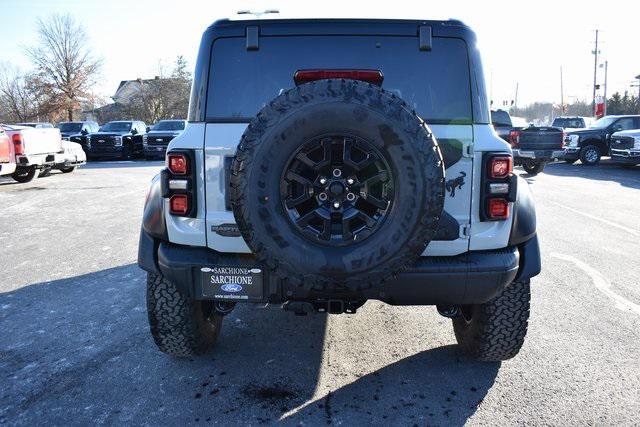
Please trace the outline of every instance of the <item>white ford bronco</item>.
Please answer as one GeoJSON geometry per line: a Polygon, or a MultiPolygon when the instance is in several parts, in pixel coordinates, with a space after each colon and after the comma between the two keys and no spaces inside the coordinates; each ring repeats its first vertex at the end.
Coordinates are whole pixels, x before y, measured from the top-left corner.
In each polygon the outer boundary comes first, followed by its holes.
{"type": "Polygon", "coordinates": [[[295,313],[353,313],[371,298],[393,305],[435,305],[441,314],[451,318],[459,347],[472,357],[490,362],[515,357],[524,342],[529,314],[530,280],[541,268],[533,201],[526,182],[512,173],[513,159],[509,145],[498,137],[491,126],[481,63],[473,32],[459,21],[377,20],[220,20],[203,33],[195,71],[186,130],[169,144],[165,169],[153,179],[144,210],[138,265],[148,273],[147,292],[148,314],[152,336],[161,350],[177,357],[204,353],[213,346],[225,317],[238,304],[256,303],[278,305],[295,313]]]}

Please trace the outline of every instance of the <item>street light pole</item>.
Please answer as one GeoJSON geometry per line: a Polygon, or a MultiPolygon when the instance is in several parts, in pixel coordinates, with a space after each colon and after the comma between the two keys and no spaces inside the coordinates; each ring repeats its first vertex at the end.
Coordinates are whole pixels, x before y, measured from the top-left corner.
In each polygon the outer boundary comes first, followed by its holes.
{"type": "Polygon", "coordinates": [[[598,37],[599,31],[597,28],[595,31],[595,50],[593,51],[594,55],[594,65],[593,88],[593,96],[592,100],[593,112],[594,117],[596,114],[596,94],[597,76],[598,54],[598,37]]]}
{"type": "Polygon", "coordinates": [[[603,115],[606,116],[607,114],[607,87],[608,67],[608,61],[609,60],[605,61],[605,70],[604,97],[604,104],[603,115]]]}

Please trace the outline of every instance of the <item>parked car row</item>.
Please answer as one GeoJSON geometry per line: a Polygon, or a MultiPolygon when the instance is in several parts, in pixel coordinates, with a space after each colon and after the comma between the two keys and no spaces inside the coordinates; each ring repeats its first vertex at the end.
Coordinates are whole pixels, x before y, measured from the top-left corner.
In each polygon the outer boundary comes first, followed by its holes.
{"type": "Polygon", "coordinates": [[[541,172],[547,163],[557,160],[573,163],[579,160],[586,165],[596,165],[603,156],[610,156],[613,161],[621,164],[630,165],[640,164],[640,115],[606,116],[595,121],[584,117],[557,117],[549,128],[530,125],[524,127],[516,126],[509,113],[503,110],[493,110],[491,114],[493,126],[499,136],[512,145],[515,165],[520,165],[529,173],[534,175],[541,172]]]}
{"type": "Polygon", "coordinates": [[[124,121],[111,121],[100,127],[97,123],[89,121],[67,122],[59,123],[58,127],[62,134],[63,138],[81,145],[89,160],[98,159],[111,159],[115,158],[125,160],[137,157],[152,158],[164,158],[168,144],[171,140],[185,129],[186,120],[162,120],[149,128],[143,121],[131,120],[124,121]]]}
{"type": "Polygon", "coordinates": [[[72,142],[63,140],[59,129],[48,127],[17,125],[0,125],[0,176],[10,175],[14,180],[22,183],[31,181],[37,176],[47,175],[52,169],[57,169],[65,173],[73,172],[77,166],[86,163],[86,156],[80,145],[72,142]]]}

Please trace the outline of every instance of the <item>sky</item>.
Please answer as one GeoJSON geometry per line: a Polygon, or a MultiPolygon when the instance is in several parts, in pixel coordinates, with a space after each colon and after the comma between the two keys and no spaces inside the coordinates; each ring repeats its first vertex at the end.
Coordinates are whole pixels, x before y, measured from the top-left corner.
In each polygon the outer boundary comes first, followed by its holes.
{"type": "MultiPolygon", "coordinates": [[[[107,98],[114,93],[120,81],[138,78],[151,78],[158,74],[159,67],[170,67],[177,55],[183,55],[193,68],[202,32],[215,20],[235,16],[238,10],[262,11],[266,9],[279,9],[281,17],[321,18],[325,17],[360,18],[461,19],[476,32],[484,64],[487,87],[496,105],[514,99],[518,87],[517,102],[520,107],[536,101],[560,102],[560,69],[563,69],[565,102],[578,99],[590,102],[592,97],[594,58],[592,53],[596,28],[600,30],[600,49],[602,61],[608,61],[608,93],[639,90],[630,86],[635,76],[640,74],[640,56],[638,52],[638,21],[640,17],[640,2],[613,0],[608,2],[544,0],[531,1],[527,7],[516,1],[370,1],[323,0],[310,2],[285,0],[259,1],[182,0],[178,1],[144,0],[0,0],[0,60],[25,70],[32,67],[23,49],[36,43],[37,20],[53,13],[68,13],[85,26],[89,45],[104,62],[101,78],[96,90],[107,98]]],[[[598,83],[604,84],[604,68],[598,68],[598,83]]]]}

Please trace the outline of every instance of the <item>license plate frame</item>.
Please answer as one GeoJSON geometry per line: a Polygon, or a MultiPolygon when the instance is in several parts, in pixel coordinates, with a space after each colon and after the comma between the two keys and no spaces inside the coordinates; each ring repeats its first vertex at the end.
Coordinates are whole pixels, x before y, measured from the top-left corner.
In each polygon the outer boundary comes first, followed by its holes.
{"type": "Polygon", "coordinates": [[[264,282],[263,271],[260,267],[242,266],[202,266],[200,270],[202,282],[202,293],[204,298],[222,301],[247,302],[261,302],[263,299],[264,289],[264,282]]]}

